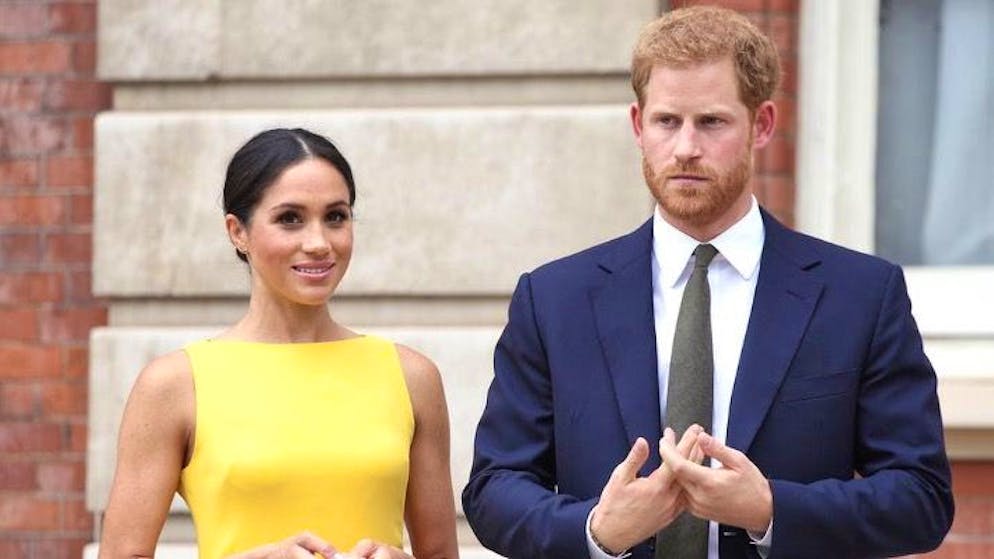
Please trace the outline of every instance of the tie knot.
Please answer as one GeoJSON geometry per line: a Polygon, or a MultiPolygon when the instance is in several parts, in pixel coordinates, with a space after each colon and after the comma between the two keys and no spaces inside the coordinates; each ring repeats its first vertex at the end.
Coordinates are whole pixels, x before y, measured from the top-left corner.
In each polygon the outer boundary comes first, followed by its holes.
{"type": "Polygon", "coordinates": [[[712,260],[718,253],[717,249],[712,244],[701,244],[695,249],[694,253],[696,257],[694,266],[697,268],[707,268],[712,260]]]}

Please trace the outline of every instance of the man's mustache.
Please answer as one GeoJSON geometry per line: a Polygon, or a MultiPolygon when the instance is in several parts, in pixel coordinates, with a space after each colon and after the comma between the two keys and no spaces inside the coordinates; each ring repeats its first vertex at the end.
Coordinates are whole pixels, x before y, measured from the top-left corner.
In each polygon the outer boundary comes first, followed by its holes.
{"type": "Polygon", "coordinates": [[[660,170],[656,176],[657,180],[667,180],[678,177],[690,177],[699,179],[716,180],[719,174],[713,169],[709,167],[695,163],[683,164],[669,165],[660,170]]]}

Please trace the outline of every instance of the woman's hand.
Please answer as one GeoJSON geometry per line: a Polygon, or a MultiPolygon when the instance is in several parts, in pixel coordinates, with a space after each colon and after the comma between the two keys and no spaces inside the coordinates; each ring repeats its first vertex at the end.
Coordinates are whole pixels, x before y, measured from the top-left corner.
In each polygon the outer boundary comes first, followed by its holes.
{"type": "Polygon", "coordinates": [[[317,536],[308,532],[303,532],[279,542],[262,546],[228,558],[229,559],[314,559],[314,552],[326,559],[350,558],[350,555],[339,554],[334,546],[317,536]]]}
{"type": "Polygon", "coordinates": [[[414,559],[403,551],[387,544],[383,544],[367,539],[359,541],[346,557],[354,557],[357,559],[414,559]]]}

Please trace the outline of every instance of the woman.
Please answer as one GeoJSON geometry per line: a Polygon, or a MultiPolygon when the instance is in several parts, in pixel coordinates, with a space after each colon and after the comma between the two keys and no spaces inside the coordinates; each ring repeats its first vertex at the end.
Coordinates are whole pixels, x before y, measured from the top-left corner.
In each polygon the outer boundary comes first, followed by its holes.
{"type": "Polygon", "coordinates": [[[415,558],[457,557],[453,500],[449,469],[448,421],[440,375],[432,362],[412,349],[350,330],[333,319],[326,304],[348,268],[353,244],[352,215],[356,191],[348,162],[327,139],[302,129],[275,129],[256,135],[235,154],[228,168],[223,194],[226,229],[239,258],[248,263],[252,277],[249,309],[242,319],[214,339],[198,342],[151,362],[139,375],[126,407],[120,433],[117,469],[103,524],[100,559],[152,557],[174,493],[178,490],[191,507],[201,558],[279,559],[325,557],[409,558],[400,548],[405,520],[415,558]]]}

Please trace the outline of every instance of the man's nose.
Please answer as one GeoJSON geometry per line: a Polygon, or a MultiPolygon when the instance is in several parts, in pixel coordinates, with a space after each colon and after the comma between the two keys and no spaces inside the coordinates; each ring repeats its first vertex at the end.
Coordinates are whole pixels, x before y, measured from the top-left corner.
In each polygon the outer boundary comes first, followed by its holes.
{"type": "Polygon", "coordinates": [[[701,149],[697,132],[691,123],[685,123],[677,133],[676,142],[674,149],[674,156],[679,162],[684,163],[691,161],[698,158],[702,155],[701,149]]]}

